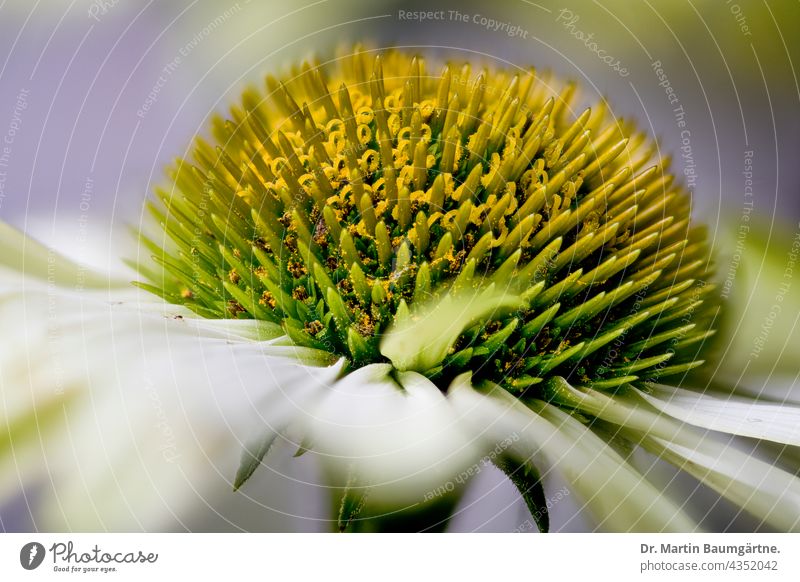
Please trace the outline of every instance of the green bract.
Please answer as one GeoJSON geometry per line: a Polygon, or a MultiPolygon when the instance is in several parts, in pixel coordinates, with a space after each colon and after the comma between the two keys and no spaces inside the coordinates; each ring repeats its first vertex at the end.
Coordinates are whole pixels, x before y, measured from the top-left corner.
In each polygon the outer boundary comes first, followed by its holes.
{"type": "Polygon", "coordinates": [[[684,373],[701,363],[697,351],[711,331],[714,312],[708,298],[709,251],[703,231],[690,226],[690,196],[653,157],[655,146],[629,124],[609,116],[603,103],[576,115],[571,108],[575,87],[527,71],[483,70],[474,74],[469,64],[446,66],[440,76],[427,73],[422,59],[393,51],[376,56],[359,51],[333,66],[302,65],[282,80],[267,77],[266,92],[249,88],[227,118],[214,119],[212,143],[197,138],[192,161],[179,160],[171,170],[172,187],[159,191],[150,208],[164,234],[143,236],[156,264],[139,266],[148,282],[141,285],[208,318],[255,318],[279,325],[293,343],[323,350],[348,360],[351,368],[388,360],[398,369],[420,371],[443,388],[465,370],[517,393],[557,375],[576,385],[604,389],[684,373]]]}

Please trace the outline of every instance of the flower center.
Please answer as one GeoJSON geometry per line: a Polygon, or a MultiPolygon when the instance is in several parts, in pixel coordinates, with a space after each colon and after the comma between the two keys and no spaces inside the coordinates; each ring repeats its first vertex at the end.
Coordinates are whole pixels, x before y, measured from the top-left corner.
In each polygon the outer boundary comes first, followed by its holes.
{"type": "Polygon", "coordinates": [[[473,75],[469,64],[445,67],[440,76],[427,74],[422,59],[394,51],[376,56],[359,51],[333,68],[305,65],[282,82],[268,76],[265,95],[250,88],[226,118],[213,120],[213,146],[198,137],[192,162],[182,160],[171,170],[172,188],[159,191],[149,207],[166,234],[164,248],[142,235],[154,255],[155,267],[143,268],[147,288],[208,318],[256,318],[279,324],[294,343],[348,358],[352,368],[390,359],[399,368],[414,369],[442,384],[465,369],[518,393],[556,374],[578,384],[604,388],[684,373],[699,364],[698,348],[709,334],[714,313],[706,301],[709,252],[703,231],[689,226],[690,196],[653,157],[655,148],[629,124],[611,118],[603,103],[576,116],[571,108],[576,87],[527,72],[488,70],[473,75]]]}

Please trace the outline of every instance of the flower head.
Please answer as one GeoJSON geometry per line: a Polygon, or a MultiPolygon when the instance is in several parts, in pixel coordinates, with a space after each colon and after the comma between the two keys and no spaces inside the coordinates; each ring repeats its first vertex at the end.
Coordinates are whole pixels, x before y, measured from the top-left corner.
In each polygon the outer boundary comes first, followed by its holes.
{"type": "Polygon", "coordinates": [[[197,139],[193,162],[182,160],[172,169],[173,188],[161,191],[151,209],[165,230],[166,245],[151,244],[159,268],[147,286],[208,318],[252,318],[278,324],[294,344],[323,350],[347,359],[351,369],[379,362],[419,372],[445,389],[455,376],[470,370],[476,380],[491,380],[515,394],[542,395],[545,381],[557,377],[601,390],[683,374],[701,363],[698,349],[712,332],[713,307],[706,299],[714,286],[706,283],[710,259],[703,229],[690,227],[690,198],[662,165],[650,165],[655,148],[629,124],[611,119],[603,104],[573,117],[571,109],[575,86],[537,77],[534,71],[482,70],[473,75],[468,64],[450,64],[440,75],[427,74],[423,59],[400,52],[356,54],[333,67],[303,66],[281,81],[268,77],[266,95],[250,88],[228,118],[213,122],[213,144],[197,139]]]}

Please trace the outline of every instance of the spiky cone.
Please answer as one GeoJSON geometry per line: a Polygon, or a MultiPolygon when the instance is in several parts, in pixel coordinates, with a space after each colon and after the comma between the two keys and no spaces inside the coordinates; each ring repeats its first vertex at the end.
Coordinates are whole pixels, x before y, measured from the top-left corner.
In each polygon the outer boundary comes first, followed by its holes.
{"type": "Polygon", "coordinates": [[[703,229],[690,227],[690,196],[660,164],[650,165],[655,148],[629,124],[609,119],[604,104],[573,116],[574,87],[537,82],[534,72],[480,71],[473,76],[469,65],[446,67],[440,76],[428,76],[421,58],[392,52],[382,54],[357,53],[332,72],[306,64],[282,81],[268,77],[266,97],[250,88],[227,119],[213,121],[214,146],[198,138],[193,161],[179,160],[170,172],[175,184],[148,206],[169,239],[163,248],[143,235],[160,269],[148,272],[147,288],[208,318],[254,318],[279,325],[292,342],[346,358],[350,369],[390,361],[397,370],[415,370],[445,388],[457,375],[470,370],[475,381],[490,380],[516,395],[542,395],[544,388],[530,388],[555,377],[603,390],[683,375],[699,363],[700,346],[713,331],[714,303],[705,300],[715,287],[708,282],[710,257],[703,229]],[[418,310],[449,309],[461,328],[446,333],[420,321],[418,310]],[[400,330],[410,326],[426,331],[404,343],[400,330]],[[477,295],[468,308],[452,301],[460,295],[477,295]]]}
{"type": "MultiPolygon", "coordinates": [[[[797,407],[762,404],[675,386],[696,386],[688,373],[699,364],[717,312],[704,229],[690,226],[690,196],[655,157],[655,147],[629,123],[612,118],[603,103],[581,113],[572,111],[576,88],[536,74],[450,65],[439,75],[428,75],[423,59],[395,51],[378,54],[360,50],[330,66],[303,65],[281,80],[268,77],[265,90],[248,89],[228,117],[214,119],[212,144],[198,138],[191,161],[177,160],[170,173],[172,184],[147,205],[154,218],[140,235],[153,260],[137,261],[141,287],[162,297],[198,328],[232,331],[284,365],[288,351],[298,366],[329,366],[336,380],[308,382],[274,372],[280,364],[267,362],[260,377],[249,367],[243,381],[254,383],[268,377],[288,405],[241,403],[265,415],[262,437],[247,446],[233,486],[242,487],[280,442],[290,442],[298,454],[317,455],[342,493],[334,520],[338,529],[350,529],[371,504],[437,505],[485,463],[501,467],[520,490],[540,528],[547,529],[547,481],[553,470],[565,477],[600,529],[694,531],[698,523],[617,452],[635,444],[678,466],[777,530],[798,528],[800,484],[791,473],[740,452],[705,429],[799,446],[797,407]]],[[[241,374],[225,370],[233,383],[241,374]]]]}

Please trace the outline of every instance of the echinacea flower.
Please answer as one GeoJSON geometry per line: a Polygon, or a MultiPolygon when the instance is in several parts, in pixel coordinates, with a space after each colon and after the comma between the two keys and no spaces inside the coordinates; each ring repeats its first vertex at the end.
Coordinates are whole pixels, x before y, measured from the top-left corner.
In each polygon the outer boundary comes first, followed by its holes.
{"type": "MultiPolygon", "coordinates": [[[[707,338],[713,336],[718,307],[705,231],[691,225],[689,195],[661,163],[654,163],[655,147],[629,123],[611,118],[604,103],[573,116],[575,86],[528,71],[481,70],[451,64],[439,75],[428,74],[422,58],[395,51],[376,55],[360,50],[337,64],[296,66],[283,80],[267,77],[266,92],[249,88],[227,118],[214,119],[211,143],[198,137],[191,160],[178,160],[170,172],[170,187],[157,190],[139,237],[146,252],[132,262],[142,293],[84,282],[76,299],[50,275],[45,251],[37,259],[45,282],[7,292],[7,315],[29,330],[14,359],[2,359],[7,414],[8,442],[15,460],[25,451],[25,431],[88,387],[91,405],[63,443],[65,459],[89,448],[102,423],[119,424],[120,442],[94,442],[100,455],[143,457],[144,467],[170,453],[166,433],[154,433],[131,449],[124,435],[138,411],[126,402],[126,385],[144,382],[160,398],[178,398],[195,416],[213,412],[217,434],[192,434],[202,444],[174,473],[76,472],[65,495],[108,500],[95,510],[101,520],[120,513],[153,525],[188,486],[202,490],[210,456],[231,453],[218,443],[240,442],[243,453],[229,484],[244,491],[276,442],[290,442],[298,454],[317,456],[338,491],[335,519],[339,529],[381,527],[381,511],[445,508],[438,524],[446,522],[454,480],[487,460],[505,472],[519,489],[541,530],[548,528],[545,475],[560,473],[602,530],[694,531],[696,520],[627,462],[623,449],[638,446],[674,464],[776,530],[800,529],[800,482],[793,474],[730,446],[730,434],[799,446],[800,408],[707,392],[691,371],[703,364],[707,338]],[[76,333],[57,360],[71,363],[40,377],[29,355],[54,346],[47,326],[27,328],[32,300],[46,313],[53,296],[59,296],[59,334],[76,333]],[[115,344],[102,332],[113,325],[115,344]]],[[[68,472],[69,466],[47,467],[50,473],[68,472]]]]}

